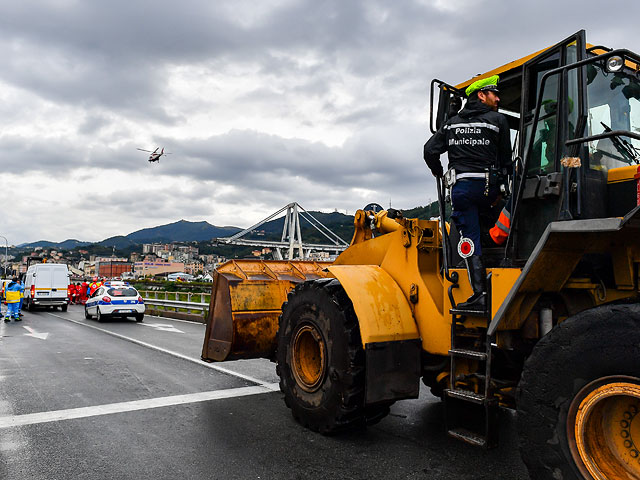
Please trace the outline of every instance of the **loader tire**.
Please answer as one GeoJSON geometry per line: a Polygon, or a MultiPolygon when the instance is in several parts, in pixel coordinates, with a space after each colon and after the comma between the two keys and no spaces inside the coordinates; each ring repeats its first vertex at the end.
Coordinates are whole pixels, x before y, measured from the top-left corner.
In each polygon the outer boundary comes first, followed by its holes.
{"type": "Polygon", "coordinates": [[[517,392],[517,427],[520,440],[521,455],[532,479],[610,479],[619,478],[640,479],[640,361],[640,305],[609,305],[582,312],[560,324],[539,341],[525,364],[517,392]]]}
{"type": "Polygon", "coordinates": [[[279,324],[277,356],[277,370],[285,402],[298,422],[312,430],[327,434],[377,423],[388,414],[390,403],[365,407],[365,355],[362,346],[358,322],[351,301],[337,279],[320,279],[301,283],[291,292],[283,306],[279,324]]]}

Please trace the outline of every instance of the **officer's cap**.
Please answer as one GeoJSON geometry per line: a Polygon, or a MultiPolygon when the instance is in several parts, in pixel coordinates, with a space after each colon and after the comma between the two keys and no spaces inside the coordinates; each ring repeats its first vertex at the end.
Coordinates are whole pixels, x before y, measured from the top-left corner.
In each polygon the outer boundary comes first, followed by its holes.
{"type": "Polygon", "coordinates": [[[492,91],[498,93],[499,91],[497,87],[499,80],[499,75],[493,75],[493,76],[486,78],[481,79],[474,82],[468,86],[465,92],[468,97],[473,93],[479,91],[492,91]]]}

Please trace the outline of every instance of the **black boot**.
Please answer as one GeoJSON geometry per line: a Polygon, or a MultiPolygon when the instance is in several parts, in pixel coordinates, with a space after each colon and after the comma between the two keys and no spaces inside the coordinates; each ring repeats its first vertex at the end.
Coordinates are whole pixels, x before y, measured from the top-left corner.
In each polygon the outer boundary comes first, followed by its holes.
{"type": "Polygon", "coordinates": [[[457,305],[457,309],[472,311],[486,311],[486,293],[487,289],[486,282],[486,273],[484,265],[480,256],[474,255],[466,259],[470,282],[474,293],[464,302],[457,305]]]}

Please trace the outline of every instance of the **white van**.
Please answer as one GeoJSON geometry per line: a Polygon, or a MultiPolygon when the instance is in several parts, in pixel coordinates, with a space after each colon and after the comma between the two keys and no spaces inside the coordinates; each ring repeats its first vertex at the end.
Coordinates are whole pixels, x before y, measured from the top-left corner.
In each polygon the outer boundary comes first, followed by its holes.
{"type": "Polygon", "coordinates": [[[25,276],[24,285],[24,305],[29,311],[33,311],[37,306],[50,306],[54,308],[59,305],[62,311],[66,311],[68,306],[68,290],[70,273],[66,264],[43,263],[29,266],[25,276]]]}

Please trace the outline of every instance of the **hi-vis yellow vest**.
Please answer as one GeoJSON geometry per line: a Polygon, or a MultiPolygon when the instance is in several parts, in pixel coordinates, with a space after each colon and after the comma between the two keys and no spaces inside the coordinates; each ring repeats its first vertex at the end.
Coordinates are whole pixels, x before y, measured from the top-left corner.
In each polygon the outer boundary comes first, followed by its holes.
{"type": "Polygon", "coordinates": [[[6,302],[9,303],[16,303],[20,302],[20,291],[6,291],[6,302]]]}

